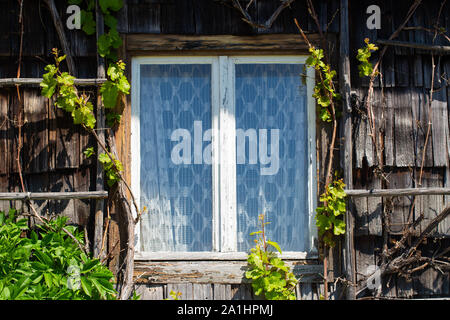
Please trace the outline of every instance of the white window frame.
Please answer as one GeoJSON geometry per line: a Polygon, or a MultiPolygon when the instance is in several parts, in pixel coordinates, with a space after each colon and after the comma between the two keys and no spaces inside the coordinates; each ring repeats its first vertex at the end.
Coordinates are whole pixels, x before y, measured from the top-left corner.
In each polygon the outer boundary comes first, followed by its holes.
{"type": "MultiPolygon", "coordinates": [[[[306,66],[306,56],[297,56],[273,55],[269,56],[168,56],[161,57],[145,56],[132,58],[131,127],[131,187],[140,208],[140,66],[147,64],[211,64],[212,111],[212,204],[213,208],[212,225],[213,234],[212,241],[213,252],[148,252],[140,251],[140,222],[135,226],[136,233],[135,260],[245,260],[248,252],[237,252],[236,170],[235,109],[234,85],[236,64],[278,63],[287,64],[304,64],[306,69],[308,131],[308,197],[309,219],[309,252],[283,252],[281,257],[285,259],[316,259],[318,255],[316,246],[317,238],[317,231],[314,218],[317,204],[316,193],[316,178],[315,125],[316,121],[315,100],[312,96],[315,79],[315,69],[306,66]]],[[[133,210],[135,218],[137,213],[133,210]]]]}

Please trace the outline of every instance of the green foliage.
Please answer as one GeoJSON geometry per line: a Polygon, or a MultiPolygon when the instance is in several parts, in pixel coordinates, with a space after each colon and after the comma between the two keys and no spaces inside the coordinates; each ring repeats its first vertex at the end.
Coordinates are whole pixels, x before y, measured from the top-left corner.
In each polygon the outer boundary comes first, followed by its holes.
{"type": "MultiPolygon", "coordinates": [[[[100,36],[97,42],[98,50],[99,55],[110,60],[117,60],[117,55],[116,51],[122,44],[122,40],[117,30],[117,19],[112,15],[123,7],[123,0],[99,0],[99,5],[102,12],[106,29],[104,34],[100,36]]],[[[95,0],[68,0],[68,4],[73,4],[82,5],[84,1],[84,8],[81,12],[81,20],[82,30],[88,35],[92,35],[96,32],[95,9],[95,0]]]]}
{"type": "MultiPolygon", "coordinates": [[[[44,68],[48,72],[43,76],[43,80],[40,84],[42,88],[41,95],[51,98],[56,92],[56,106],[71,114],[73,119],[74,124],[79,124],[91,130],[95,129],[96,120],[93,111],[93,106],[86,95],[79,95],[74,84],[74,77],[66,72],[60,72],[59,67],[60,62],[64,60],[65,56],[59,56],[57,48],[52,50],[55,57],[55,65],[49,65],[44,68]]],[[[104,104],[110,108],[114,107],[117,102],[118,94],[129,94],[130,87],[126,78],[123,73],[126,65],[120,61],[108,67],[108,75],[111,79],[104,83],[100,90],[104,104]]],[[[99,161],[103,164],[107,179],[107,183],[110,187],[120,180],[119,172],[123,171],[122,163],[118,160],[112,161],[107,154],[100,154],[99,161]]],[[[114,121],[120,121],[120,115],[111,113],[113,118],[109,117],[109,122],[114,121]]],[[[83,153],[89,158],[94,152],[92,148],[87,148],[83,153]]]]}
{"type": "Polygon", "coordinates": [[[123,167],[122,163],[118,160],[114,159],[111,159],[108,154],[104,153],[101,153],[98,158],[99,162],[101,162],[104,168],[108,186],[112,186],[120,180],[120,177],[118,173],[123,171],[123,167]]]}
{"type": "Polygon", "coordinates": [[[316,49],[312,47],[308,50],[311,54],[306,61],[306,64],[319,72],[319,81],[317,81],[315,86],[313,96],[317,102],[320,106],[319,115],[322,121],[328,122],[332,122],[332,112],[329,108],[332,103],[333,99],[340,99],[340,95],[336,91],[333,83],[333,79],[336,75],[336,71],[332,70],[331,67],[323,62],[324,55],[322,49],[316,49]]]}
{"type": "Polygon", "coordinates": [[[89,158],[93,155],[94,155],[95,152],[93,147],[87,147],[83,152],[83,154],[87,157],[85,158],[89,158]]]}
{"type": "Polygon", "coordinates": [[[84,235],[73,226],[67,225],[67,217],[59,217],[50,221],[46,226],[40,226],[35,230],[30,230],[26,219],[17,219],[15,210],[10,209],[8,215],[0,211],[0,300],[77,300],[106,299],[111,300],[116,299],[116,292],[113,286],[114,277],[110,270],[101,264],[99,260],[87,256],[79,247],[62,229],[67,229],[82,245],[84,241],[84,235]]]}
{"type": "Polygon", "coordinates": [[[365,37],[364,43],[365,41],[366,46],[363,48],[358,49],[358,52],[356,57],[357,59],[360,63],[358,66],[359,74],[360,77],[369,76],[373,73],[373,67],[369,60],[371,56],[371,53],[379,49],[372,43],[371,44],[369,39],[365,37]]]}
{"type": "Polygon", "coordinates": [[[343,218],[346,211],[346,194],[344,190],[345,185],[342,179],[334,181],[329,185],[326,188],[325,192],[320,196],[320,200],[323,204],[323,206],[319,206],[316,210],[316,224],[319,230],[319,236],[321,236],[324,242],[331,247],[335,245],[334,236],[338,236],[345,233],[346,224],[343,218]]]}
{"type": "MultiPolygon", "coordinates": [[[[173,301],[174,300],[179,300],[179,296],[180,298],[182,294],[181,292],[176,292],[172,290],[171,290],[169,294],[173,301]]],[[[169,300],[167,297],[165,300],[169,300]]]]}
{"type": "Polygon", "coordinates": [[[262,230],[251,233],[251,235],[256,235],[255,246],[248,255],[248,271],[246,271],[246,278],[252,280],[252,286],[256,295],[261,296],[269,300],[296,300],[294,289],[298,281],[290,270],[271,248],[275,248],[281,255],[281,249],[277,243],[266,239],[265,234],[265,225],[269,223],[264,222],[264,216],[262,213],[258,219],[262,230]]]}
{"type": "Polygon", "coordinates": [[[90,129],[94,129],[96,121],[93,111],[93,106],[86,95],[79,95],[73,81],[75,78],[66,72],[60,72],[59,67],[60,63],[64,60],[66,56],[59,56],[59,53],[57,49],[53,49],[52,51],[54,55],[55,63],[54,65],[47,65],[44,70],[48,72],[43,75],[43,80],[39,85],[42,87],[41,94],[50,99],[56,94],[56,106],[71,114],[74,124],[81,124],[90,129]]]}
{"type": "Polygon", "coordinates": [[[107,74],[109,78],[102,86],[100,90],[102,96],[102,100],[105,108],[113,108],[116,106],[119,94],[124,94],[129,95],[130,85],[125,75],[124,76],[125,64],[120,59],[118,62],[110,65],[107,71],[107,74]]]}

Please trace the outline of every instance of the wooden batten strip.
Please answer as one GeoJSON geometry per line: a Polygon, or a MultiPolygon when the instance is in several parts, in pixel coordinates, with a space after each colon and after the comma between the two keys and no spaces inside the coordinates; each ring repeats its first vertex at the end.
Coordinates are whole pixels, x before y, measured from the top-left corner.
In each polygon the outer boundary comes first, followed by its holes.
{"type": "Polygon", "coordinates": [[[0,193],[0,200],[55,200],[83,199],[105,199],[109,196],[107,191],[86,191],[84,192],[14,192],[0,193]]]}
{"type": "Polygon", "coordinates": [[[400,196],[426,195],[450,195],[450,188],[405,188],[403,189],[383,189],[361,190],[345,190],[347,196],[354,197],[377,197],[400,196]]]}
{"type": "MultiPolygon", "coordinates": [[[[5,79],[0,79],[0,87],[14,86],[18,85],[25,86],[27,85],[32,86],[37,85],[37,86],[44,80],[41,78],[3,78],[5,79]]],[[[98,78],[96,79],[74,79],[74,84],[78,86],[98,86],[102,84],[108,80],[104,78],[98,78]]]]}
{"type": "MultiPolygon", "coordinates": [[[[204,36],[192,35],[176,35],[130,34],[126,36],[127,38],[127,50],[132,52],[141,51],[168,51],[191,50],[221,50],[225,51],[240,50],[307,50],[308,46],[300,36],[299,34],[264,34],[249,36],[221,35],[204,36]]],[[[318,34],[308,34],[307,36],[312,43],[318,43],[319,38],[318,34]]]]}

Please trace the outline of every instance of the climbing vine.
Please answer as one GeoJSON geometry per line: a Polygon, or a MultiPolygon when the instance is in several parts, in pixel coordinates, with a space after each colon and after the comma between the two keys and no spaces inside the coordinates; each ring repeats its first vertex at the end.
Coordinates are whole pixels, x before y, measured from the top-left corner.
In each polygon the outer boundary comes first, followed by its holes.
{"type": "MultiPolygon", "coordinates": [[[[365,37],[364,41],[366,45],[365,47],[358,49],[358,52],[356,57],[357,59],[360,63],[358,66],[359,74],[360,77],[366,77],[372,75],[373,71],[373,66],[371,62],[369,60],[371,56],[372,52],[378,50],[378,47],[371,43],[369,39],[365,37]]],[[[378,71],[375,71],[375,75],[378,75],[378,71]]]]}
{"type": "Polygon", "coordinates": [[[264,215],[262,214],[257,218],[260,225],[260,230],[252,233],[249,235],[256,235],[255,244],[247,258],[249,270],[245,272],[246,278],[252,280],[252,285],[255,294],[269,300],[295,300],[296,296],[294,290],[298,281],[290,270],[289,266],[284,263],[270,247],[274,248],[281,254],[282,252],[280,246],[276,242],[266,239],[265,229],[265,225],[269,223],[264,221],[264,215]]]}
{"type": "MultiPolygon", "coordinates": [[[[66,72],[61,72],[59,66],[66,56],[60,56],[58,49],[53,49],[52,52],[56,63],[45,66],[47,73],[43,75],[43,80],[40,85],[42,87],[41,94],[50,99],[56,95],[56,101],[54,105],[72,115],[74,125],[80,125],[88,131],[95,134],[94,130],[96,122],[95,116],[93,112],[93,106],[87,95],[83,93],[79,93],[74,83],[75,78],[66,72]]],[[[104,83],[100,91],[102,95],[102,100],[107,101],[108,106],[112,108],[112,102],[116,103],[119,93],[128,93],[129,85],[123,74],[125,66],[123,62],[119,62],[108,67],[108,74],[111,79],[104,83]]],[[[105,147],[105,153],[99,155],[99,160],[104,167],[108,185],[111,186],[120,180],[120,174],[123,170],[122,163],[107,152],[105,147]]],[[[92,156],[94,153],[93,147],[88,147],[83,153],[88,157],[92,156]]]]}

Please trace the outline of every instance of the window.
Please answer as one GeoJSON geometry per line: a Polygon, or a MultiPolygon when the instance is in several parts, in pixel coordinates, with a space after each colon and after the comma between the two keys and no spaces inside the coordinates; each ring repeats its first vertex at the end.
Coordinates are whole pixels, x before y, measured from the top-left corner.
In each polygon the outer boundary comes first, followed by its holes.
{"type": "Polygon", "coordinates": [[[270,223],[267,227],[267,236],[281,245],[286,257],[303,258],[316,256],[314,216],[315,200],[315,103],[311,97],[314,81],[314,71],[305,66],[305,56],[251,56],[182,57],[136,57],[132,63],[132,187],[141,207],[148,207],[137,228],[137,257],[155,258],[176,257],[182,258],[218,257],[243,258],[253,244],[251,233],[257,230],[258,215],[264,213],[270,223]]]}

